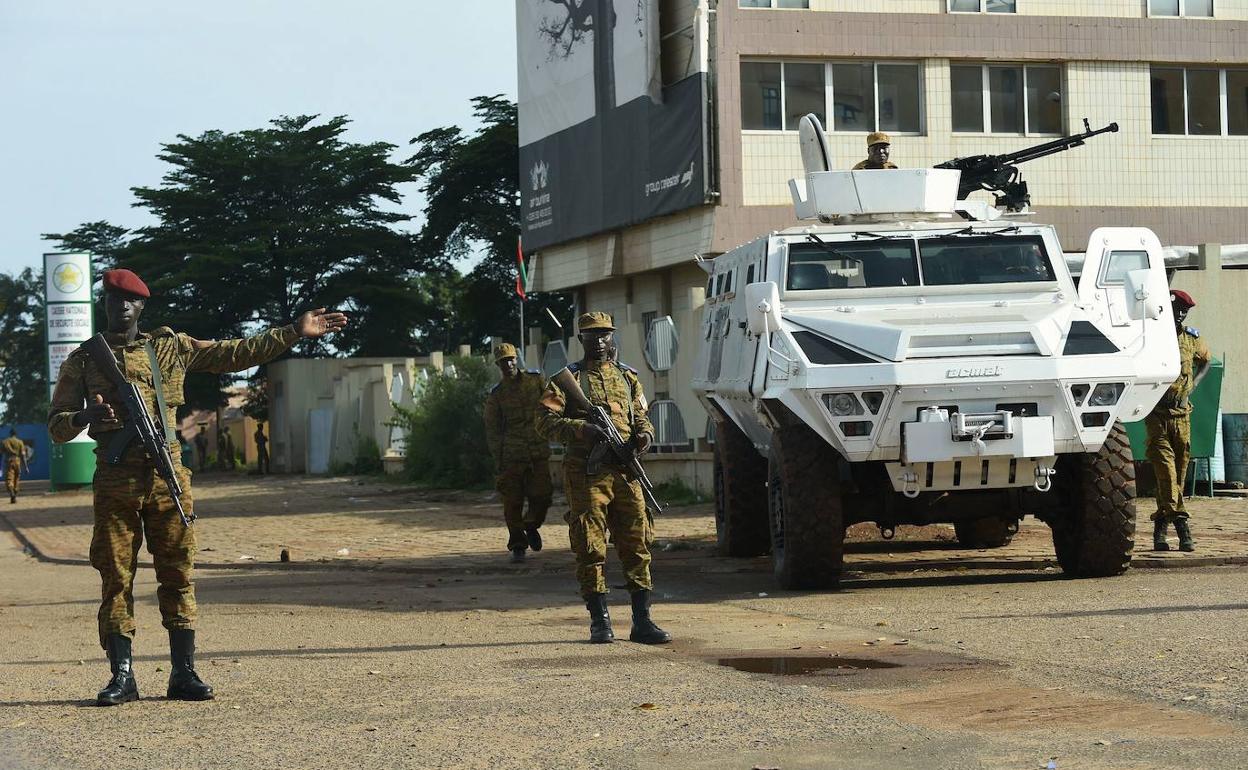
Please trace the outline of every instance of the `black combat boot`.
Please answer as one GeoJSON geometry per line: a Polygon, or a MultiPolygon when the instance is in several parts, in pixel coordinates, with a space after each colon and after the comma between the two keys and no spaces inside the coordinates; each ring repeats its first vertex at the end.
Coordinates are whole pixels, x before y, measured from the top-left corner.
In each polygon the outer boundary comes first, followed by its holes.
{"type": "Polygon", "coordinates": [[[1153,537],[1153,551],[1169,551],[1169,546],[1166,539],[1168,524],[1166,518],[1160,516],[1154,520],[1153,537]]]}
{"type": "Polygon", "coordinates": [[[195,632],[190,629],[169,629],[169,636],[172,668],[167,691],[167,698],[174,700],[201,701],[214,698],[213,688],[202,681],[194,668],[195,632]]]}
{"type": "Polygon", "coordinates": [[[522,563],[526,560],[525,548],[515,548],[511,550],[511,554],[510,563],[522,563]]]}
{"type": "Polygon", "coordinates": [[[1194,542],[1188,522],[1186,518],[1175,519],[1175,528],[1179,538],[1179,550],[1185,552],[1194,552],[1195,549],[1194,542]]]}
{"type": "Polygon", "coordinates": [[[585,602],[591,618],[590,635],[589,643],[598,644],[610,643],[615,640],[606,600],[606,593],[592,594],[585,602]]]}
{"type": "Polygon", "coordinates": [[[137,700],[139,696],[137,685],[132,668],[132,640],[127,636],[120,634],[109,634],[106,638],[106,649],[112,673],[111,681],[97,694],[97,706],[111,706],[137,700]]]}
{"type": "Polygon", "coordinates": [[[542,538],[537,527],[530,527],[525,529],[526,538],[528,542],[529,548],[535,552],[541,551],[543,546],[542,538]]]}
{"type": "Polygon", "coordinates": [[[650,599],[651,591],[643,589],[632,592],[632,627],[629,638],[631,641],[643,644],[662,644],[670,642],[672,638],[670,634],[656,625],[650,618],[650,599]]]}

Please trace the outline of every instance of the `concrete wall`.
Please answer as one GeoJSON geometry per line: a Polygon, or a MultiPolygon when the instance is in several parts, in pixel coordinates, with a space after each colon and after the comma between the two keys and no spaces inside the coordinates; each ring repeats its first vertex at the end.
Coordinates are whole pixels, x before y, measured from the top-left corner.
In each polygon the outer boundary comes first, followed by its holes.
{"type": "Polygon", "coordinates": [[[420,358],[287,359],[268,365],[271,461],[274,472],[300,473],[307,471],[309,413],[318,408],[332,411],[332,427],[329,437],[330,465],[354,461],[361,438],[376,442],[383,456],[399,457],[400,451],[390,445],[391,430],[388,423],[395,415],[389,392],[396,373],[403,378],[403,404],[411,405],[411,386],[419,369],[429,366],[441,369],[441,355],[436,360],[420,358]]]}
{"type": "Polygon", "coordinates": [[[1184,290],[1191,294],[1197,305],[1188,316],[1187,324],[1200,330],[1202,338],[1215,356],[1224,360],[1226,365],[1221,401],[1223,413],[1248,413],[1248,336],[1245,332],[1244,305],[1248,292],[1248,268],[1225,269],[1221,267],[1218,246],[1202,248],[1205,264],[1202,270],[1177,270],[1171,281],[1172,287],[1184,290]]]}

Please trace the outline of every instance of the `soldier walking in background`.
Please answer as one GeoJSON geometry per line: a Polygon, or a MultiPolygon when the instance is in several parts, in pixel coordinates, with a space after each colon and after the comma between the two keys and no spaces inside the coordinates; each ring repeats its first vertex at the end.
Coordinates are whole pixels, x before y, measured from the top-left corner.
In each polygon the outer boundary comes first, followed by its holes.
{"type": "Polygon", "coordinates": [[[889,161],[891,142],[890,137],[884,132],[873,132],[867,135],[868,158],[854,165],[852,170],[870,169],[874,170],[883,169],[897,169],[898,167],[889,161]]]}
{"type": "Polygon", "coordinates": [[[512,344],[502,343],[495,348],[494,358],[503,378],[490,392],[485,403],[484,418],[488,445],[496,470],[496,487],[502,499],[505,521],[509,534],[508,545],[512,562],[524,562],[526,547],[539,552],[543,546],[539,529],[544,523],[553,493],[548,461],[550,454],[549,443],[536,432],[535,423],[538,404],[543,392],[544,380],[538,370],[522,371],[519,367],[517,349],[512,344]]]}
{"type": "MultiPolygon", "coordinates": [[[[113,439],[134,420],[123,406],[119,391],[90,353],[80,346],[62,365],[52,398],[48,426],[54,442],[69,442],[85,428],[97,443],[97,465],[94,477],[94,528],[90,550],[91,563],[100,573],[102,585],[98,625],[100,642],[108,655],[113,677],[96,698],[99,705],[115,705],[139,698],[132,666],[132,642],[135,632],[132,589],[139,548],[145,535],[154,562],[163,624],[168,631],[172,666],[167,692],[169,699],[202,700],[213,698],[213,689],[202,681],[194,667],[196,605],[192,577],[196,540],[194,528],[184,525],[167,484],[160,478],[140,441],[131,441],[116,464],[108,463],[107,454],[113,439]]],[[[249,338],[214,342],[201,341],[163,326],[150,333],[140,333],[138,323],[150,291],[134,273],[125,269],[105,271],[103,278],[107,332],[103,335],[125,379],[140,391],[149,413],[165,426],[174,425],[176,408],[184,403],[183,381],[188,372],[232,373],[260,365],[282,354],[302,337],[319,337],[347,326],[346,316],[319,309],[304,313],[291,325],[274,328],[249,338]]],[[[193,517],[189,472],[181,462],[182,448],[172,441],[169,446],[184,493],[181,499],[189,518],[193,517]]]]}
{"type": "Polygon", "coordinates": [[[236,451],[231,433],[228,426],[222,426],[218,432],[218,464],[221,469],[227,469],[234,470],[236,466],[236,451]]]}
{"type": "Polygon", "coordinates": [[[194,439],[198,463],[198,470],[201,472],[205,471],[207,464],[208,441],[206,433],[206,424],[200,424],[194,439]]]}
{"type": "Polygon", "coordinates": [[[1192,408],[1188,398],[1211,364],[1211,354],[1196,329],[1184,325],[1187,314],[1196,304],[1189,294],[1180,290],[1171,290],[1171,296],[1180,356],[1180,374],[1146,419],[1147,439],[1146,454],[1152,465],[1156,479],[1157,510],[1152,516],[1154,524],[1153,538],[1155,551],[1166,551],[1170,549],[1166,539],[1168,522],[1173,521],[1182,552],[1195,551],[1184,501],[1184,484],[1190,457],[1190,419],[1192,408]]]}
{"type": "Polygon", "coordinates": [[[257,428],[253,436],[257,450],[257,470],[260,475],[267,475],[269,472],[269,454],[267,448],[268,439],[264,432],[264,422],[257,423],[257,428]]]}
{"type": "Polygon", "coordinates": [[[0,445],[0,454],[4,454],[5,482],[6,490],[10,497],[10,504],[16,504],[20,489],[20,476],[23,470],[28,471],[26,460],[26,444],[18,437],[15,429],[11,429],[9,435],[0,445]]]}
{"type": "MultiPolygon", "coordinates": [[[[565,491],[570,509],[566,517],[571,545],[577,561],[577,578],[591,618],[590,642],[607,643],[615,640],[606,600],[605,568],[608,531],[616,546],[632,598],[632,620],[631,641],[647,644],[670,642],[671,636],[650,619],[650,601],[653,586],[650,571],[651,527],[640,484],[617,468],[605,465],[591,476],[586,465],[592,448],[604,439],[603,431],[580,415],[569,413],[565,395],[553,382],[547,385],[541,400],[537,422],[538,432],[549,439],[563,442],[566,447],[563,463],[565,491]]],[[[568,366],[589,401],[605,408],[620,435],[640,455],[652,446],[653,428],[647,417],[647,403],[635,369],[614,360],[613,323],[608,313],[584,313],[578,320],[578,337],[584,349],[584,359],[568,366]]]]}

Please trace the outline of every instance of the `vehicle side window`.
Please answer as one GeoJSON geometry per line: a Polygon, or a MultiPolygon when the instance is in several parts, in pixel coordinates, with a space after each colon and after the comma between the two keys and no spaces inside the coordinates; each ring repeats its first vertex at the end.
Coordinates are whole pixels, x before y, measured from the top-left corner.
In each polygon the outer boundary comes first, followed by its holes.
{"type": "Polygon", "coordinates": [[[733,291],[733,281],[736,271],[734,267],[734,269],[730,271],[726,274],[725,292],[729,293],[733,291]]]}
{"type": "Polygon", "coordinates": [[[708,278],[708,281],[706,291],[706,295],[708,300],[715,296],[715,278],[713,275],[708,278]]]}
{"type": "Polygon", "coordinates": [[[748,285],[755,282],[755,264],[750,264],[747,269],[746,280],[746,285],[748,285]]]}
{"type": "Polygon", "coordinates": [[[1098,286],[1120,285],[1124,283],[1126,274],[1134,270],[1145,269],[1149,268],[1149,259],[1146,251],[1115,251],[1107,253],[1098,286]]]}

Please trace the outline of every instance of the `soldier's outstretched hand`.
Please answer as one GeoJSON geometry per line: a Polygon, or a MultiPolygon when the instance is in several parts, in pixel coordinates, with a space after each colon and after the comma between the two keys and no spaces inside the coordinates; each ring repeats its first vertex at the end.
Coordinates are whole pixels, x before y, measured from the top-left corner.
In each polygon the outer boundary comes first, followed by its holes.
{"type": "Polygon", "coordinates": [[[305,312],[297,318],[294,324],[295,329],[302,337],[317,338],[345,328],[348,322],[347,316],[340,312],[326,312],[326,308],[319,308],[305,312]]]}

